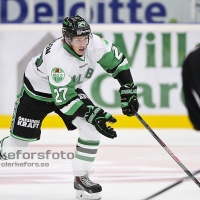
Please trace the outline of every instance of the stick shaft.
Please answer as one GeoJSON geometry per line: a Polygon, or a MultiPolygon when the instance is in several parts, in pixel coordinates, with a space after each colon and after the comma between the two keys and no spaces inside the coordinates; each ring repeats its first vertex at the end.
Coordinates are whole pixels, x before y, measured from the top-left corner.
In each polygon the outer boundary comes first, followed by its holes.
{"type": "Polygon", "coordinates": [[[174,154],[166,145],[154,132],[142,118],[136,111],[135,115],[137,118],[144,126],[151,134],[157,141],[166,151],[175,161],[185,172],[195,183],[200,189],[200,183],[192,174],[182,163],[174,154]]]}
{"type": "MultiPolygon", "coordinates": [[[[188,177],[185,177],[172,184],[167,187],[152,195],[142,200],[149,200],[158,195],[174,187],[178,185],[187,179],[191,177],[186,176],[188,177]]],[[[199,170],[195,172],[194,171],[193,176],[199,173],[200,173],[200,170],[199,170]]]]}

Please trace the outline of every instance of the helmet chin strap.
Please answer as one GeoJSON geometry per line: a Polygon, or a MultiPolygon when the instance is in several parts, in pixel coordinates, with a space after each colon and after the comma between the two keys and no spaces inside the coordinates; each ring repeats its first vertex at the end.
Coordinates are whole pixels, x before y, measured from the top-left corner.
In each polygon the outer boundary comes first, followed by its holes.
{"type": "Polygon", "coordinates": [[[74,51],[71,43],[72,43],[72,42],[71,38],[64,36],[64,40],[67,45],[74,51]],[[66,39],[67,37],[67,41],[66,39]]]}

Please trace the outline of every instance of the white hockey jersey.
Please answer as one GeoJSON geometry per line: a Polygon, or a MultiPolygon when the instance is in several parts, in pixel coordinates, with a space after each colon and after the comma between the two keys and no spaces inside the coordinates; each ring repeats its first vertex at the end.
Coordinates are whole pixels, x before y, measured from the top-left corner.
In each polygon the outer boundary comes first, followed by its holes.
{"type": "Polygon", "coordinates": [[[62,107],[61,111],[68,115],[73,115],[76,111],[83,103],[78,97],[76,92],[76,88],[80,88],[82,84],[91,78],[95,69],[97,62],[101,65],[105,71],[111,74],[115,78],[119,72],[129,69],[129,65],[127,60],[120,50],[109,41],[94,34],[93,36],[89,41],[85,54],[80,58],[66,43],[63,43],[62,37],[57,39],[53,41],[45,47],[41,55],[34,57],[29,63],[27,67],[25,72],[23,88],[29,96],[38,100],[50,102],[54,101],[56,105],[62,107]]]}

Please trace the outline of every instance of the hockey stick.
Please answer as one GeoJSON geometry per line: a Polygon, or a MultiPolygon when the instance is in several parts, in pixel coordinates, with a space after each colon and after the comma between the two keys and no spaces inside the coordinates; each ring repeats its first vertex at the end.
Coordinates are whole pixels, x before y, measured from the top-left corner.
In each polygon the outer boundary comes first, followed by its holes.
{"type": "Polygon", "coordinates": [[[200,189],[200,183],[192,174],[182,163],[173,153],[166,145],[154,132],[142,118],[136,111],[135,114],[135,115],[137,118],[144,126],[151,134],[158,142],[167,152],[176,162],[185,172],[196,184],[200,189]]]}
{"type": "MultiPolygon", "coordinates": [[[[184,181],[189,178],[191,177],[186,176],[188,177],[185,177],[174,183],[165,188],[154,194],[142,200],[147,200],[151,199],[156,196],[170,189],[171,188],[176,186],[184,181]]],[[[199,173],[200,173],[200,170],[196,171],[196,172],[192,174],[193,176],[199,173]]]]}

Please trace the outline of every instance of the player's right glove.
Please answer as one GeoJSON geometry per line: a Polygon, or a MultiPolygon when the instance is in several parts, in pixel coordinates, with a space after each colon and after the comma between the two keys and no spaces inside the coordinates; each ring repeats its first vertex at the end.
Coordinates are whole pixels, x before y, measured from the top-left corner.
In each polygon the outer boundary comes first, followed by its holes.
{"type": "Polygon", "coordinates": [[[85,116],[84,116],[87,122],[93,125],[94,125],[98,132],[105,136],[109,138],[113,138],[117,137],[117,135],[113,128],[109,126],[106,125],[106,122],[113,123],[117,122],[116,121],[116,119],[110,114],[106,112],[104,112],[104,110],[98,107],[94,106],[90,106],[89,109],[89,111],[85,113],[85,116]]]}
{"type": "Polygon", "coordinates": [[[134,116],[136,111],[138,111],[139,105],[137,98],[137,86],[136,86],[132,83],[128,84],[126,84],[120,87],[120,91],[119,89],[121,100],[121,106],[123,114],[129,116],[134,116]]]}

